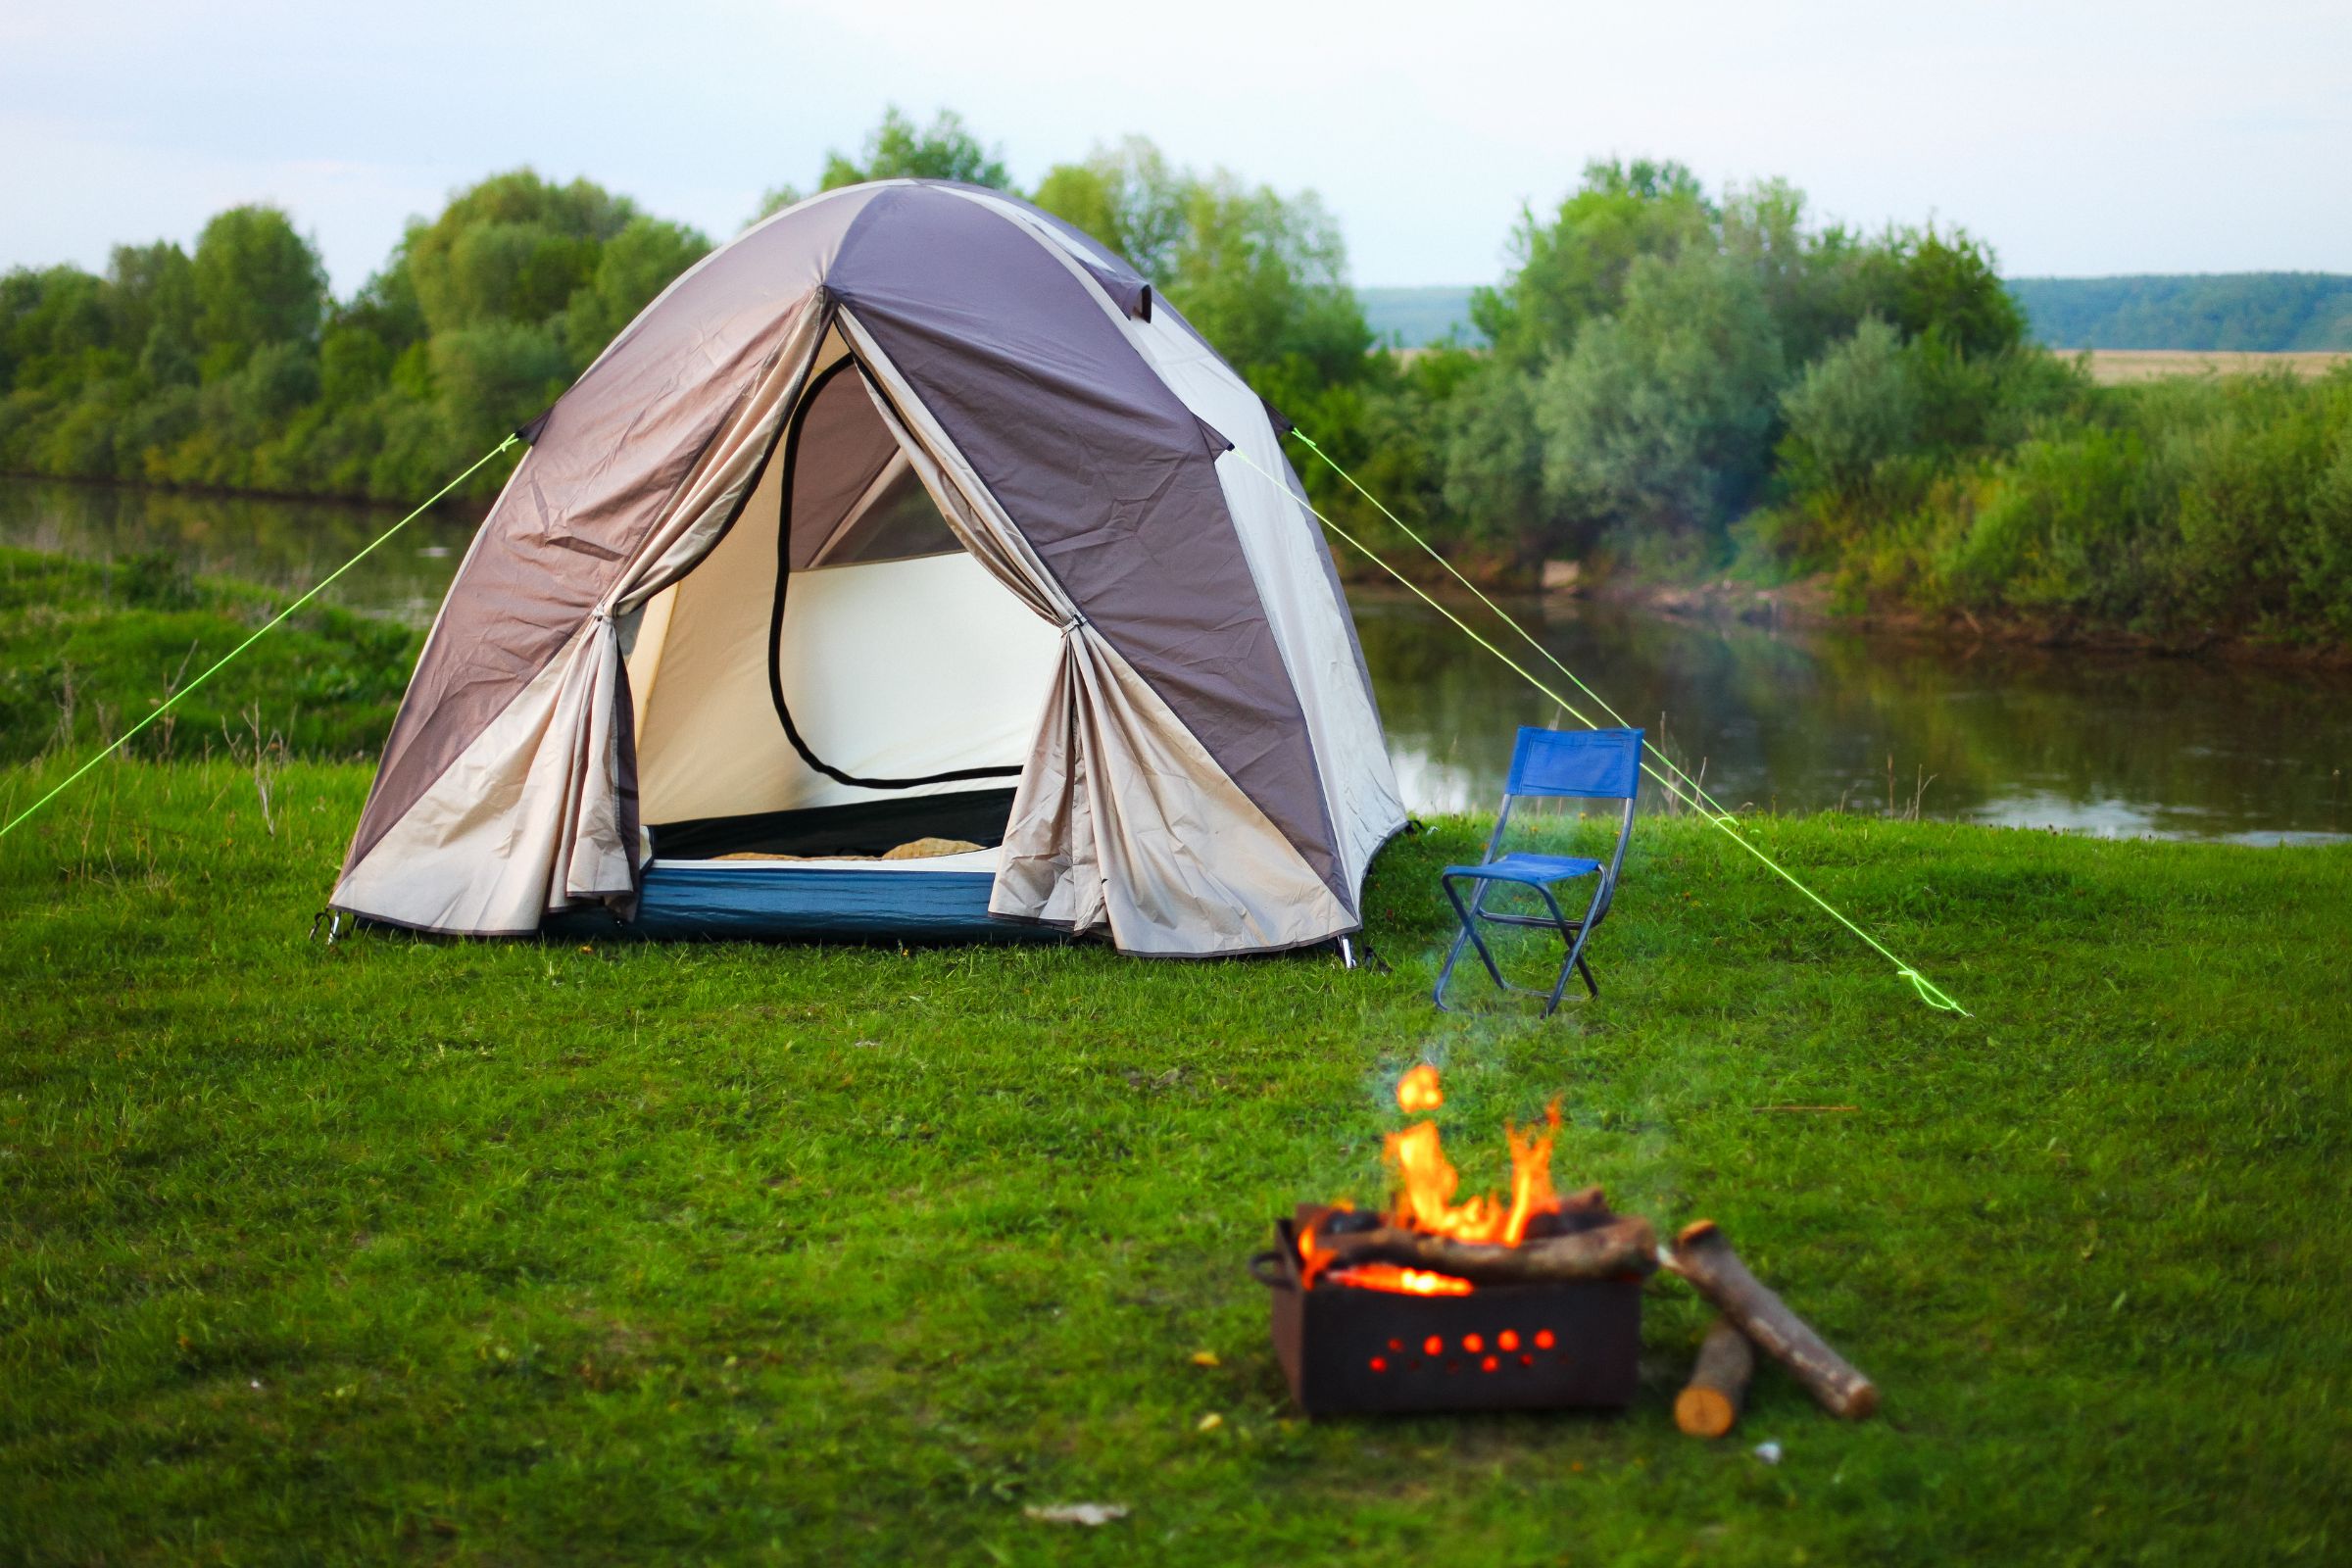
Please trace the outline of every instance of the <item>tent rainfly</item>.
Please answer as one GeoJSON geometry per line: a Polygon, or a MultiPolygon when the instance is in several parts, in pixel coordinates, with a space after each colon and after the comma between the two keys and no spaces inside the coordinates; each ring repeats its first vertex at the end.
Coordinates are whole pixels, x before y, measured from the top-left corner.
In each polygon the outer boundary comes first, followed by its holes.
{"type": "Polygon", "coordinates": [[[450,589],[400,710],[331,902],[362,918],[429,931],[489,935],[621,926],[652,935],[943,937],[1100,932],[1134,955],[1201,956],[1295,949],[1355,931],[1368,861],[1404,820],[1362,657],[1334,567],[1265,406],[1128,264],[1058,220],[996,192],[937,181],[882,181],[826,193],[782,212],[706,258],[657,298],[543,417],[450,589]]]}

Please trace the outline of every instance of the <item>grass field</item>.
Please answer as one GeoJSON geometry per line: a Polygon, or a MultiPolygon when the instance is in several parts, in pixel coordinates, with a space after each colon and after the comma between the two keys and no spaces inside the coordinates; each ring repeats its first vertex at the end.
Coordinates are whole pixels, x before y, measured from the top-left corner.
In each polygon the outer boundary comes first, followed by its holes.
{"type": "MultiPolygon", "coordinates": [[[[1546,1024],[1514,1012],[1442,1018],[1424,997],[1441,935],[1433,867],[1475,849],[1475,825],[1446,821],[1383,858],[1368,902],[1388,976],[1314,957],[1201,965],[1125,960],[1095,949],[852,950],[442,943],[365,935],[329,951],[305,941],[366,786],[364,767],[295,763],[275,779],[267,828],[249,766],[111,764],[0,847],[6,1018],[0,1102],[0,1560],[30,1563],[539,1562],[1835,1563],[2341,1561],[2352,1548],[2352,1316],[2346,1315],[2352,850],[2243,851],[1820,817],[1762,828],[1776,850],[1975,1008],[1974,1021],[1927,1012],[1880,963],[1689,819],[1644,821],[1618,911],[1595,945],[1604,997],[1546,1024]],[[1500,1179],[1500,1124],[1564,1097],[1559,1171],[1667,1224],[1713,1214],[1758,1268],[1885,1388],[1883,1419],[1840,1426],[1768,1367],[1736,1438],[1710,1446],[1676,1435],[1667,1410],[1705,1319],[1674,1285],[1651,1287],[1642,1399],[1629,1415],[1304,1424],[1291,1415],[1244,1259],[1296,1199],[1378,1196],[1394,1076],[1423,1056],[1446,1068],[1448,1143],[1472,1183],[1500,1179]],[[1030,1520],[1029,1504],[1122,1502],[1130,1516],[1097,1531],[1030,1520]]],[[[58,770],[0,774],[11,806],[58,770]]]]}

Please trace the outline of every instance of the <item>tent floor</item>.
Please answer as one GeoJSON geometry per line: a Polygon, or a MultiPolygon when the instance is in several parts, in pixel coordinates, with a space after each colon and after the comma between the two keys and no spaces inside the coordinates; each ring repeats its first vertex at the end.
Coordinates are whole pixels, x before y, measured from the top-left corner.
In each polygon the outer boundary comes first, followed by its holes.
{"type": "Polygon", "coordinates": [[[549,935],[583,938],[628,936],[654,940],[757,940],[936,943],[978,942],[1067,942],[1064,930],[997,919],[987,913],[994,878],[989,872],[875,870],[658,861],[646,869],[638,917],[624,923],[599,907],[576,909],[549,917],[541,929],[549,935]]]}

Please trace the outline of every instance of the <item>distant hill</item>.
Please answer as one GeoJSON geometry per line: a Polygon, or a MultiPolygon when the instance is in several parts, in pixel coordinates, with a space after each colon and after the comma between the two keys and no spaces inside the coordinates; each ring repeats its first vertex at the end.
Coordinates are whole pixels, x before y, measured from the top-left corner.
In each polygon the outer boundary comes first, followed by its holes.
{"type": "Polygon", "coordinates": [[[1356,292],[1377,342],[1383,346],[1423,347],[1444,341],[1449,332],[1457,329],[1464,344],[1480,346],[1486,341],[1471,323],[1469,305],[1473,284],[1406,287],[1359,288],[1356,292]]]}
{"type": "Polygon", "coordinates": [[[2082,349],[2269,352],[2352,350],[2352,276],[2318,273],[2261,273],[2120,276],[2100,278],[2019,278],[2008,285],[2028,314],[2034,338],[2054,348],[2082,349]]]}
{"type": "MultiPolygon", "coordinates": [[[[2230,274],[2154,274],[2093,278],[2019,278],[2008,285],[2028,314],[2034,337],[2052,348],[2210,352],[2352,352],[2352,275],[2274,272],[2230,274]]],[[[1358,296],[1377,341],[1413,349],[1441,341],[1455,328],[1467,344],[1484,342],[1469,320],[1470,284],[1358,289],[1358,296]]]]}

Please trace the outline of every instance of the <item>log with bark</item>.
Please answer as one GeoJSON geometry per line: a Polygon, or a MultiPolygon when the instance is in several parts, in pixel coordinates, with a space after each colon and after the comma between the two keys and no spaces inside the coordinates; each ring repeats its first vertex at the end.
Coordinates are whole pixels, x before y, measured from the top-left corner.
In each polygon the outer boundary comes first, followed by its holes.
{"type": "Polygon", "coordinates": [[[1454,1276],[1479,1285],[1602,1279],[1651,1273],[1657,1262],[1656,1235],[1647,1221],[1637,1216],[1615,1217],[1589,1229],[1527,1241],[1516,1247],[1462,1242],[1389,1226],[1325,1236],[1319,1226],[1311,1244],[1318,1257],[1327,1256],[1329,1270],[1378,1262],[1454,1276]]]}
{"type": "Polygon", "coordinates": [[[1677,1397],[1674,1413],[1678,1427],[1687,1434],[1709,1439],[1719,1438],[1730,1431],[1740,1416],[1755,1363],[1751,1343],[1728,1317],[1717,1317],[1704,1339],[1690,1381],[1677,1397]]]}
{"type": "Polygon", "coordinates": [[[1748,1271],[1713,1221],[1702,1219],[1686,1228],[1659,1261],[1688,1281],[1753,1344],[1783,1363],[1828,1411],[1850,1420],[1865,1418],[1877,1409],[1878,1392],[1870,1380],[1838,1353],[1748,1271]]]}

